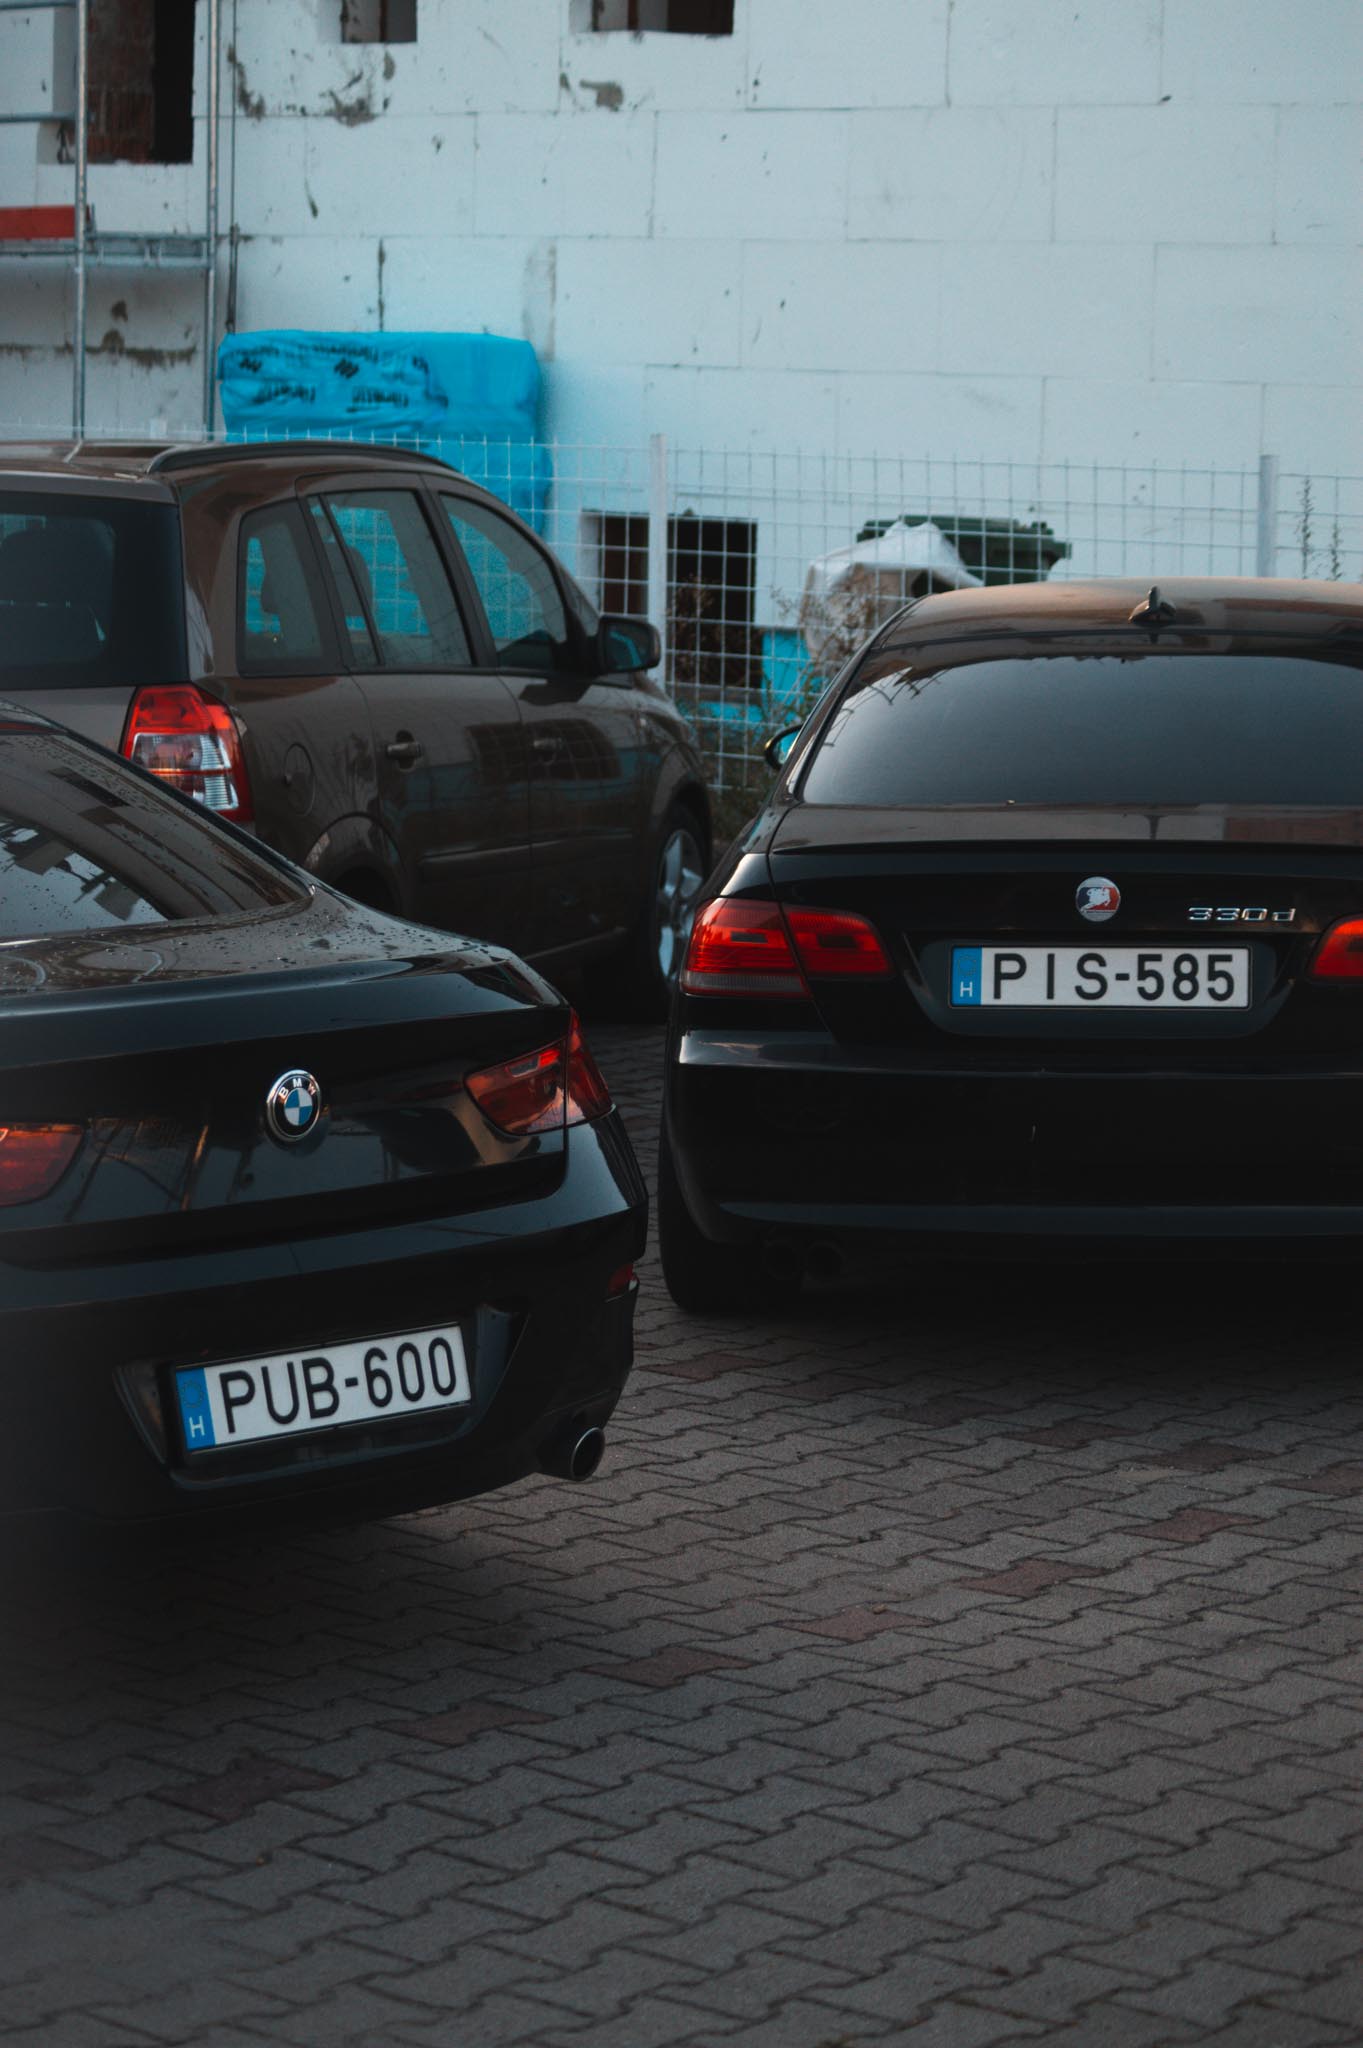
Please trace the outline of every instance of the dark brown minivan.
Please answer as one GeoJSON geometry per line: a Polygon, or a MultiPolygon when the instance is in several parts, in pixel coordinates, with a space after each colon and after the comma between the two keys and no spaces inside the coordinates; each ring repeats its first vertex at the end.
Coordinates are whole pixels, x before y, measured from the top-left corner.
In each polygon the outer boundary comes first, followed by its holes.
{"type": "Polygon", "coordinates": [[[645,1012],[663,1007],[710,854],[710,815],[703,771],[688,724],[645,671],[659,660],[658,634],[644,621],[601,617],[541,541],[499,501],[432,457],[350,444],[138,445],[84,442],[0,447],[0,695],[43,712],[135,760],[366,904],[508,946],[550,970],[578,964],[602,970],[645,1012]]]}

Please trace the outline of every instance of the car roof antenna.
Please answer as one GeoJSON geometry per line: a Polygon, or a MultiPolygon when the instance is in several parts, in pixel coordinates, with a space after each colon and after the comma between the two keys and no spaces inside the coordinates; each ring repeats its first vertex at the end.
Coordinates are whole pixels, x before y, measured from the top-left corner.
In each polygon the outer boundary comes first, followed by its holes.
{"type": "Polygon", "coordinates": [[[1144,628],[1155,638],[1164,627],[1174,622],[1178,615],[1174,606],[1166,600],[1162,599],[1157,586],[1152,585],[1147,595],[1129,613],[1129,623],[1144,628]]]}

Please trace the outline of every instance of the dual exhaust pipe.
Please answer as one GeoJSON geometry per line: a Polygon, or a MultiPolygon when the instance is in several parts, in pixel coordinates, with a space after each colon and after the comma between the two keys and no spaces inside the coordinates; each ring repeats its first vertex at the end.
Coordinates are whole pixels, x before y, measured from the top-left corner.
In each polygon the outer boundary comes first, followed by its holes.
{"type": "Polygon", "coordinates": [[[847,1261],[842,1248],[832,1240],[822,1239],[806,1242],[784,1237],[776,1237],[769,1240],[763,1248],[763,1260],[767,1270],[777,1280],[793,1285],[806,1276],[816,1279],[836,1279],[846,1271],[847,1261]]]}

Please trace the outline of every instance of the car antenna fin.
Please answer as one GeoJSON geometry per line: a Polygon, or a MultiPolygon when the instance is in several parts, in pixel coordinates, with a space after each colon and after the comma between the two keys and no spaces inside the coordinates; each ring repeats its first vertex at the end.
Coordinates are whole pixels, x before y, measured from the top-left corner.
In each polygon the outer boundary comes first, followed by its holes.
{"type": "Polygon", "coordinates": [[[1152,585],[1148,593],[1129,613],[1129,623],[1144,628],[1155,638],[1163,627],[1174,622],[1178,617],[1176,607],[1161,597],[1157,586],[1152,585]]]}

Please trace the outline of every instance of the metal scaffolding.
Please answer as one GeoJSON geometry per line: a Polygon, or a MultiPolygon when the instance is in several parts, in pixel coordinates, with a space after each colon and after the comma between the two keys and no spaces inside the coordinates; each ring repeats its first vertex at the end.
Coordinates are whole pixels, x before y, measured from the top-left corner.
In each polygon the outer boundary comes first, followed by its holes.
{"type": "Polygon", "coordinates": [[[210,434],[215,424],[215,349],[216,337],[221,48],[221,0],[207,0],[207,65],[204,229],[202,233],[98,232],[89,219],[89,0],[0,0],[0,14],[72,11],[75,17],[75,106],[0,113],[0,125],[60,123],[71,127],[74,139],[74,215],[72,239],[47,242],[20,240],[0,241],[0,259],[69,261],[73,277],[73,356],[72,433],[77,440],[84,435],[86,403],[86,311],[89,268],[202,271],[203,278],[204,426],[210,434]]]}

